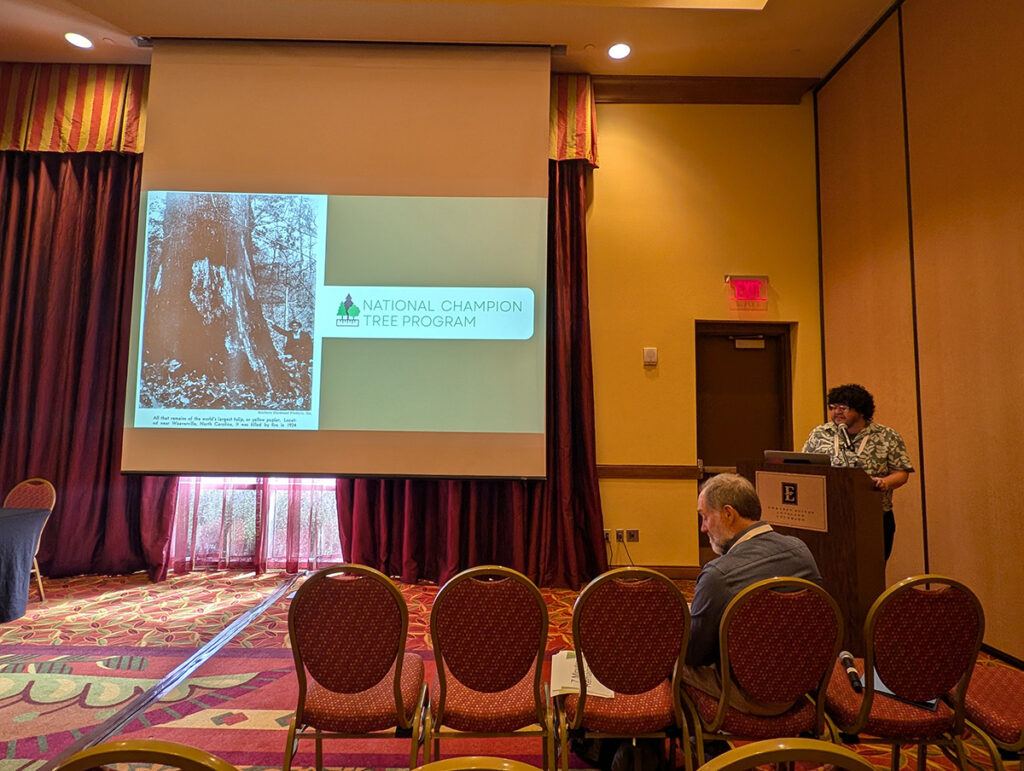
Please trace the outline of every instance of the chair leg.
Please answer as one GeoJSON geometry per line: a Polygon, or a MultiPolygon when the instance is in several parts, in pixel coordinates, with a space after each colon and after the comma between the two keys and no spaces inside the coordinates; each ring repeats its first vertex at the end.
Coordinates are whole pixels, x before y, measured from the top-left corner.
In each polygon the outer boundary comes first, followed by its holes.
{"type": "Polygon", "coordinates": [[[954,735],[953,740],[957,757],[958,767],[963,771],[968,771],[967,755],[966,750],[963,744],[961,737],[954,735]]]}
{"type": "Polygon", "coordinates": [[[901,745],[898,743],[892,743],[891,766],[891,771],[899,771],[900,767],[901,753],[901,745]]]}
{"type": "Polygon", "coordinates": [[[568,721],[564,712],[559,712],[559,732],[561,771],[568,771],[568,721]]]}
{"type": "Polygon", "coordinates": [[[289,725],[287,737],[285,753],[283,765],[283,771],[290,771],[297,743],[296,732],[296,720],[294,714],[289,725]]]}
{"type": "MultiPolygon", "coordinates": [[[[967,720],[967,724],[975,736],[979,738],[988,752],[992,761],[994,771],[1004,771],[1004,765],[999,751],[991,737],[977,725],[967,720]]],[[[1024,769],[1024,763],[1022,763],[1019,768],[1024,769]]]]}
{"type": "Polygon", "coordinates": [[[928,745],[924,743],[917,744],[917,771],[926,771],[927,763],[927,759],[928,745]]]}
{"type": "Polygon", "coordinates": [[[323,771],[323,746],[322,742],[323,738],[321,730],[317,729],[315,733],[315,765],[316,771],[323,771]]]}
{"type": "Polygon", "coordinates": [[[45,602],[45,595],[41,578],[41,573],[37,561],[34,557],[32,571],[34,572],[40,597],[40,602],[45,602]]]}
{"type": "Polygon", "coordinates": [[[432,761],[431,753],[431,743],[432,717],[431,712],[428,706],[424,713],[423,746],[423,758],[424,766],[432,761]]]}

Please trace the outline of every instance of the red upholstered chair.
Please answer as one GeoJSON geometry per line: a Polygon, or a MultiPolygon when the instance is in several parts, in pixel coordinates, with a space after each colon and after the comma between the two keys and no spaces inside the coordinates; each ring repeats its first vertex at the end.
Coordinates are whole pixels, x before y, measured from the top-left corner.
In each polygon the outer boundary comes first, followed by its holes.
{"type": "Polygon", "coordinates": [[[570,736],[581,738],[669,738],[672,751],[670,767],[674,767],[675,740],[682,737],[686,767],[690,770],[689,735],[681,711],[678,675],[681,670],[689,635],[690,617],[685,599],[677,587],[662,574],[643,568],[622,568],[607,572],[595,579],[582,591],[575,604],[573,614],[573,638],[581,688],[580,693],[561,697],[560,735],[563,771],[568,769],[568,740],[570,736]],[[584,664],[589,668],[594,678],[614,693],[614,698],[600,698],[587,693],[584,664]]]}
{"type": "Polygon", "coordinates": [[[698,765],[704,764],[704,739],[711,738],[758,740],[809,735],[820,736],[826,731],[822,698],[841,644],[843,629],[841,614],[835,600],[817,584],[799,578],[772,578],[755,583],[739,593],[726,608],[720,624],[720,672],[733,674],[723,678],[722,693],[717,698],[691,685],[684,685],[684,702],[695,733],[698,765]],[[730,693],[738,686],[752,700],[773,704],[794,704],[789,709],[776,716],[749,715],[729,706],[730,693]]]}
{"type": "Polygon", "coordinates": [[[959,581],[935,575],[924,575],[905,579],[882,593],[869,610],[864,627],[865,657],[854,662],[865,683],[861,694],[854,691],[838,662],[826,696],[826,711],[841,729],[848,734],[866,734],[892,745],[892,769],[900,768],[900,744],[918,744],[918,768],[925,768],[928,744],[953,749],[961,768],[967,769],[961,738],[964,731],[964,697],[984,634],[984,614],[975,594],[959,581]],[[878,692],[874,678],[863,674],[877,671],[879,678],[897,698],[878,692]],[[924,702],[939,698],[934,711],[910,702],[924,702]],[[940,699],[952,690],[950,704],[940,699]]]}
{"type": "MultiPolygon", "coordinates": [[[[56,498],[55,488],[49,481],[41,478],[31,478],[18,483],[7,495],[1,505],[5,508],[17,508],[48,509],[52,513],[56,498]]],[[[30,577],[34,574],[41,601],[45,601],[45,596],[37,559],[34,555],[30,577]]],[[[37,553],[41,542],[42,528],[36,548],[37,553]]]]}
{"type": "Polygon", "coordinates": [[[289,609],[289,633],[299,685],[298,703],[288,731],[283,769],[289,770],[300,738],[315,738],[317,770],[322,769],[322,738],[390,738],[410,736],[409,768],[416,766],[421,733],[421,719],[426,697],[423,660],[417,655],[405,652],[408,623],[408,608],[396,586],[383,574],[366,566],[348,564],[320,570],[304,582],[295,594],[289,609]]]}
{"type": "MultiPolygon", "coordinates": [[[[999,750],[1018,753],[1020,759],[1024,764],[1024,672],[998,661],[986,660],[975,664],[964,702],[964,708],[968,726],[982,739],[989,751],[996,771],[1002,771],[1003,765],[999,750]]],[[[951,693],[949,698],[955,698],[955,694],[951,693]]]]}
{"type": "Polygon", "coordinates": [[[548,635],[548,609],[539,591],[530,580],[518,572],[498,566],[483,566],[466,570],[449,580],[437,593],[431,612],[431,633],[437,671],[428,714],[426,760],[440,759],[440,740],[496,735],[541,736],[545,769],[553,762],[554,741],[553,712],[547,686],[542,680],[542,666],[548,635]]]}

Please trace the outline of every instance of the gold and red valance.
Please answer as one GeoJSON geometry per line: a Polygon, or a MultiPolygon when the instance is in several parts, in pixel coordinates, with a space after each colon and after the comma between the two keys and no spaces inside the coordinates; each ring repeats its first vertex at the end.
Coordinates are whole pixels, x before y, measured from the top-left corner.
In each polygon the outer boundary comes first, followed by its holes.
{"type": "Polygon", "coordinates": [[[568,74],[558,73],[552,75],[551,92],[549,158],[553,160],[586,160],[595,168],[598,164],[595,100],[590,76],[585,74],[568,74]]]}
{"type": "Polygon", "coordinates": [[[0,150],[67,152],[110,151],[142,153],[144,140],[145,108],[149,67],[133,65],[92,65],[0,63],[0,150]]]}

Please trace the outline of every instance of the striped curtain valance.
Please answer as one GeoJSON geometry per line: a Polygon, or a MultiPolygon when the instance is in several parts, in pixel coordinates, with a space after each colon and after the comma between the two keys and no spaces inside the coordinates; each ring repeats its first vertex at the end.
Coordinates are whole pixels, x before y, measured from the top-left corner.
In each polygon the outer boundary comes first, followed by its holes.
{"type": "Polygon", "coordinates": [[[0,150],[63,152],[116,151],[141,154],[144,141],[145,107],[149,67],[137,65],[92,65],[0,63],[0,150]]]}
{"type": "Polygon", "coordinates": [[[556,161],[573,160],[587,160],[594,168],[598,165],[595,101],[590,75],[581,74],[553,74],[551,85],[551,92],[549,158],[556,161]]]}
{"type": "MultiPolygon", "coordinates": [[[[145,113],[149,68],[141,65],[89,65],[0,63],[0,150],[71,152],[102,151],[143,152],[145,131],[145,113]]],[[[556,74],[552,76],[549,157],[555,160],[585,160],[594,166],[598,166],[595,106],[590,76],[582,74],[556,74]]]]}

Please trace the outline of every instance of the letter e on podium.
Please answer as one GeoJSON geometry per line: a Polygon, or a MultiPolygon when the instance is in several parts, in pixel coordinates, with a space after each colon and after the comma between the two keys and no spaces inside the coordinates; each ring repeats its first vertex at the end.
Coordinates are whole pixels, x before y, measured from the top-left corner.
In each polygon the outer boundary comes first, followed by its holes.
{"type": "Polygon", "coordinates": [[[756,471],[756,488],[762,504],[762,520],[779,526],[827,533],[826,480],[825,476],[756,471]]]}

